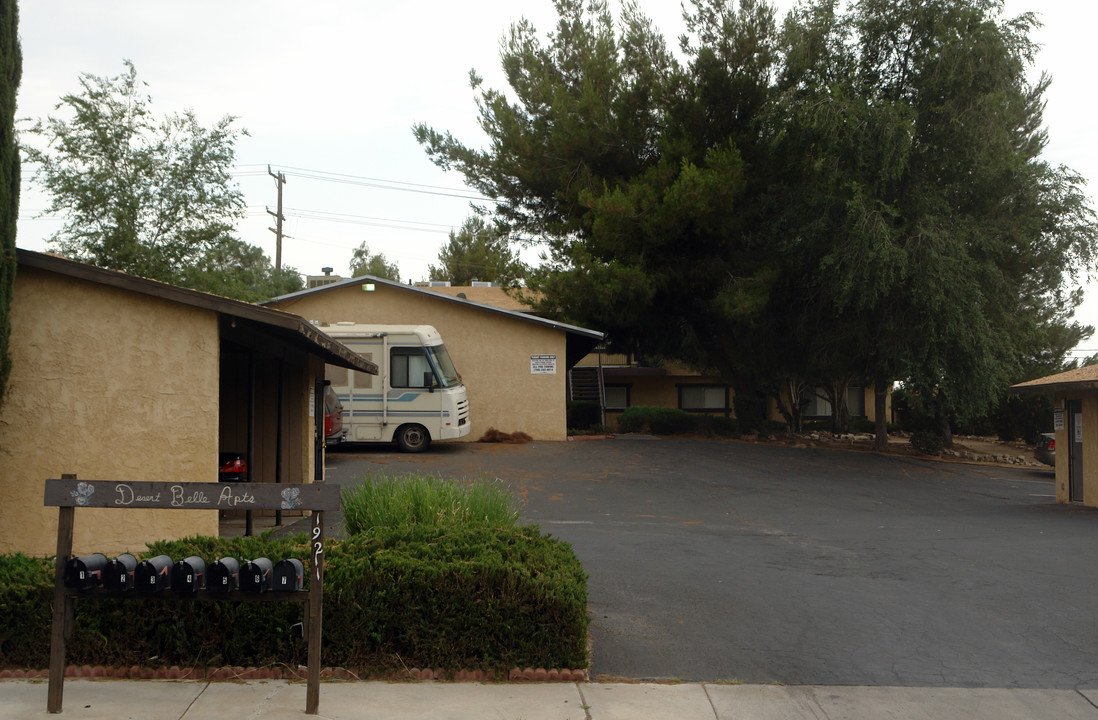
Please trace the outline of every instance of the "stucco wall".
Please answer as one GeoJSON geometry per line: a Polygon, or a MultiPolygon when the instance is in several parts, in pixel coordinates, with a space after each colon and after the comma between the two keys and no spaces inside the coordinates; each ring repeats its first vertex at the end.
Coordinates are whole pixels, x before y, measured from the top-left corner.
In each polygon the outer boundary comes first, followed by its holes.
{"type": "Polygon", "coordinates": [[[490,427],[507,433],[524,432],[537,440],[566,440],[566,334],[560,330],[425,294],[377,284],[372,292],[364,292],[361,285],[355,284],[303,296],[276,304],[277,308],[300,315],[308,320],[332,323],[346,321],[364,324],[427,324],[439,330],[469,395],[471,432],[464,440],[477,440],[490,427]],[[531,374],[530,355],[557,355],[556,374],[547,375],[531,374]]]}
{"type": "MultiPolygon", "coordinates": [[[[21,266],[17,274],[12,312],[12,374],[8,394],[0,414],[0,550],[52,555],[56,547],[57,508],[43,506],[44,480],[68,473],[95,480],[210,481],[216,477],[218,426],[218,325],[215,313],[21,266]]],[[[143,549],[147,540],[218,532],[217,512],[86,509],[76,512],[74,551],[114,553],[143,549]]]]}
{"type": "Polygon", "coordinates": [[[1098,393],[1091,391],[1061,395],[1056,398],[1056,407],[1064,409],[1064,429],[1055,431],[1056,454],[1055,477],[1055,485],[1056,499],[1058,503],[1071,503],[1069,479],[1070,468],[1069,447],[1070,442],[1069,431],[1071,424],[1067,416],[1066,399],[1076,399],[1081,401],[1082,419],[1082,443],[1083,505],[1098,507],[1098,393]]]}

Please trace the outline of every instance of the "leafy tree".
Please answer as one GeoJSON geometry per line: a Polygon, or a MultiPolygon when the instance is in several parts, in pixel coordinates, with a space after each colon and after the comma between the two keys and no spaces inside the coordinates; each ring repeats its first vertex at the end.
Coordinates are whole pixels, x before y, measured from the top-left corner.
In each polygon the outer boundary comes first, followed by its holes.
{"type": "Polygon", "coordinates": [[[351,276],[356,277],[367,275],[399,282],[401,278],[399,269],[396,263],[390,263],[383,253],[371,254],[366,243],[362,242],[353,252],[350,268],[351,276]]]}
{"type": "MultiPolygon", "coordinates": [[[[735,324],[756,316],[765,304],[768,269],[746,228],[751,189],[745,166],[755,158],[756,108],[765,101],[775,28],[772,11],[763,4],[745,0],[737,14],[716,0],[697,2],[688,23],[695,43],[687,48],[691,62],[684,68],[668,51],[662,38],[632,4],[625,6],[619,37],[604,1],[556,0],[560,21],[543,46],[529,22],[514,24],[503,51],[503,65],[512,93],[480,90],[481,123],[489,135],[489,150],[474,150],[453,137],[419,124],[414,133],[437,164],[461,171],[472,186],[497,201],[496,215],[515,237],[537,238],[547,246],[547,260],[528,282],[545,296],[538,309],[603,329],[617,348],[692,360],[734,377],[737,345],[731,331],[735,324]],[[714,46],[706,39],[728,32],[738,40],[714,46]]],[[[480,89],[480,78],[472,74],[473,88],[480,89]]]]}
{"type": "MultiPolygon", "coordinates": [[[[934,402],[944,430],[950,417],[974,417],[987,410],[1020,371],[1020,357],[1049,342],[1051,329],[1071,327],[1069,295],[1075,268],[1093,267],[1098,234],[1078,176],[1042,162],[1041,109],[1047,78],[1029,85],[1031,15],[1004,21],[1001,0],[858,0],[842,15],[835,0],[807,0],[779,26],[765,1],[692,0],[686,13],[685,62],[679,63],[634,5],[625,6],[618,34],[603,1],[556,0],[559,22],[543,44],[527,21],[514,25],[501,53],[510,93],[481,89],[478,76],[471,76],[488,145],[481,151],[421,124],[413,131],[432,159],[496,201],[498,217],[513,234],[544,242],[548,260],[529,282],[545,295],[539,309],[606,330],[618,348],[679,357],[730,379],[738,390],[763,387],[790,401],[786,416],[796,425],[799,391],[821,384],[841,398],[853,378],[887,389],[895,379],[934,402]]],[[[885,393],[877,393],[877,443],[886,443],[885,393]]]]}
{"type": "Polygon", "coordinates": [[[302,290],[304,286],[302,276],[293,268],[275,269],[270,260],[260,248],[231,237],[225,237],[208,249],[194,266],[185,269],[181,284],[191,288],[249,302],[257,302],[302,290]]]}
{"type": "MultiPolygon", "coordinates": [[[[1074,173],[1042,163],[1041,98],[1049,79],[1029,85],[1024,74],[1035,50],[1028,36],[1034,18],[1001,19],[1002,3],[995,0],[937,0],[933,2],[860,0],[847,18],[835,18],[833,1],[819,0],[787,21],[788,55],[780,117],[788,120],[774,129],[779,163],[787,163],[791,173],[777,184],[787,193],[786,231],[797,239],[792,249],[818,267],[818,298],[861,343],[864,375],[881,382],[896,378],[931,401],[948,444],[950,418],[971,419],[987,411],[1021,372],[1020,357],[1036,343],[1048,345],[1050,327],[1069,327],[1072,306],[1064,294],[1074,267],[1094,265],[1095,222],[1074,173]]],[[[878,412],[878,443],[883,440],[883,413],[878,412]]]]}
{"type": "Polygon", "coordinates": [[[512,285],[528,274],[528,269],[510,247],[506,231],[489,225],[482,216],[474,215],[465,220],[460,230],[450,232],[448,243],[442,247],[438,256],[439,266],[429,265],[430,279],[450,282],[454,285],[468,285],[474,280],[498,282],[504,285],[512,285]]]}
{"type": "Polygon", "coordinates": [[[81,92],[64,96],[55,109],[66,112],[37,121],[28,132],[44,144],[24,148],[29,161],[35,164],[35,178],[52,197],[47,212],[64,215],[64,226],[51,239],[65,255],[95,265],[176,284],[224,289],[238,297],[256,297],[259,288],[245,285],[252,269],[228,267],[224,261],[226,249],[254,259],[263,253],[232,238],[235,221],[242,216],[246,203],[230,175],[237,139],[245,132],[234,128],[234,117],[226,116],[210,127],[203,127],[191,111],[154,118],[148,96],[132,62],[124,61],[126,72],[116,77],[80,76],[81,92]]]}
{"type": "Polygon", "coordinates": [[[20,157],[14,134],[14,116],[16,104],[16,93],[21,77],[22,59],[18,36],[18,11],[16,1],[0,2],[0,244],[3,248],[0,252],[0,404],[2,404],[11,370],[11,360],[9,350],[10,326],[10,307],[13,299],[14,281],[17,263],[16,254],[16,228],[18,212],[20,180],[20,157]]]}

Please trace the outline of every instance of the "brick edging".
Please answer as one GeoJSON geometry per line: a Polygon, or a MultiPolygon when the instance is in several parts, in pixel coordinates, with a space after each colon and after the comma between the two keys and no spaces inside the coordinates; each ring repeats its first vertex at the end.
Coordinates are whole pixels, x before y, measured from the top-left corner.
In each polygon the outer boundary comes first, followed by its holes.
{"type": "MultiPolygon", "coordinates": [[[[303,667],[291,668],[283,666],[255,667],[239,667],[181,668],[177,666],[155,668],[138,666],[116,667],[81,665],[68,665],[65,671],[65,678],[158,679],[220,681],[224,680],[307,679],[307,669],[303,667]]],[[[341,668],[325,667],[321,672],[321,678],[331,680],[385,680],[501,682],[574,682],[587,680],[587,669],[512,668],[508,671],[461,670],[455,671],[416,668],[379,674],[341,668]]],[[[49,670],[0,669],[0,679],[45,678],[49,676],[49,670]]]]}

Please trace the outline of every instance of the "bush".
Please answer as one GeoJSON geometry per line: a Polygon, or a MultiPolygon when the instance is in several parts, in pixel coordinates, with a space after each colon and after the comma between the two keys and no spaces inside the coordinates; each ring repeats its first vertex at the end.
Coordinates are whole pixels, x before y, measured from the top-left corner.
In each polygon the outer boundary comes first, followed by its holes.
{"type": "Polygon", "coordinates": [[[765,396],[751,392],[737,393],[733,396],[733,403],[734,413],[739,422],[739,426],[742,432],[749,432],[753,430],[764,431],[764,426],[766,422],[767,406],[767,400],[765,396]]]}
{"type": "Polygon", "coordinates": [[[375,478],[369,475],[358,483],[344,488],[341,493],[341,506],[347,531],[351,535],[374,531],[379,528],[393,529],[413,525],[472,524],[489,527],[514,527],[522,511],[514,496],[498,481],[487,480],[469,481],[444,480],[424,475],[411,475],[375,478]]]}
{"type": "Polygon", "coordinates": [[[634,433],[648,432],[661,435],[669,435],[689,433],[697,431],[699,417],[678,409],[661,407],[636,406],[626,408],[618,418],[617,422],[618,430],[625,433],[636,432],[634,433]]]}
{"type": "Polygon", "coordinates": [[[942,438],[933,432],[925,431],[920,431],[913,434],[910,439],[910,443],[914,449],[923,454],[928,455],[939,455],[943,452],[944,444],[942,438]]]}
{"type": "Polygon", "coordinates": [[[719,416],[700,415],[696,417],[696,424],[698,432],[707,436],[738,437],[741,433],[738,421],[734,418],[719,416]]]}
{"type": "Polygon", "coordinates": [[[567,428],[571,430],[588,430],[600,426],[602,421],[601,409],[598,403],[586,400],[574,400],[567,403],[567,428]]]}
{"type": "MultiPolygon", "coordinates": [[[[569,544],[540,534],[538,528],[469,526],[452,524],[410,524],[394,530],[379,529],[342,541],[329,541],[325,549],[325,598],[322,663],[376,672],[409,667],[501,671],[516,667],[586,667],[587,577],[569,544]]],[[[306,663],[306,646],[294,625],[302,621],[303,604],[279,602],[192,602],[165,593],[154,599],[81,599],[76,602],[75,631],[66,648],[69,664],[216,666],[298,665],[306,663]]],[[[0,635],[0,666],[46,668],[50,646],[53,565],[52,560],[0,555],[0,607],[9,619],[0,635]]],[[[142,557],[163,553],[177,559],[196,553],[211,562],[218,557],[309,558],[306,536],[276,540],[266,534],[257,538],[195,538],[151,544],[142,557]]]]}
{"type": "Polygon", "coordinates": [[[46,668],[49,660],[52,598],[54,566],[50,559],[29,557],[20,553],[12,555],[0,555],[0,610],[5,620],[0,626],[0,662],[8,663],[7,658],[27,658],[16,663],[25,667],[46,668]]]}

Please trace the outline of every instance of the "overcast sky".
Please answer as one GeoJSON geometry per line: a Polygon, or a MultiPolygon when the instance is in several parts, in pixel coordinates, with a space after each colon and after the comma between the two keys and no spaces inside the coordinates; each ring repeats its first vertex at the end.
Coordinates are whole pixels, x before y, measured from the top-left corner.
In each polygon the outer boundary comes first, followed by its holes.
{"type": "MultiPolygon", "coordinates": [[[[265,211],[276,207],[276,184],[266,167],[285,173],[283,263],[313,275],[326,266],[346,276],[353,249],[363,242],[399,265],[403,279],[423,280],[448,236],[470,213],[461,177],[436,169],[413,138],[410,126],[420,121],[479,146],[474,97],[468,86],[468,71],[475,68],[492,88],[505,88],[499,68],[499,42],[513,21],[526,16],[543,35],[555,24],[551,0],[475,0],[463,3],[443,0],[397,3],[327,0],[307,3],[276,0],[191,0],[185,3],[138,0],[23,0],[20,4],[20,32],[24,62],[17,116],[43,118],[64,94],[77,92],[80,73],[115,76],[123,72],[122,58],[131,59],[152,97],[155,115],[192,108],[206,126],[229,113],[251,134],[238,144],[236,175],[250,208],[238,234],[274,258],[273,220],[265,211]]],[[[1034,38],[1044,46],[1033,72],[1048,71],[1053,77],[1045,118],[1051,136],[1046,158],[1073,168],[1089,180],[1088,194],[1098,195],[1098,151],[1092,138],[1094,110],[1093,74],[1098,3],[1066,0],[1006,0],[1007,15],[1035,10],[1045,25],[1034,38]]],[[[47,250],[46,238],[60,226],[56,220],[34,218],[46,204],[27,182],[25,177],[17,245],[34,250],[47,250]]],[[[638,0],[672,44],[682,29],[679,0],[638,0]]],[[[1098,284],[1094,284],[1079,319],[1098,327],[1098,284]]],[[[793,0],[780,0],[777,7],[788,10],[793,0]]]]}

